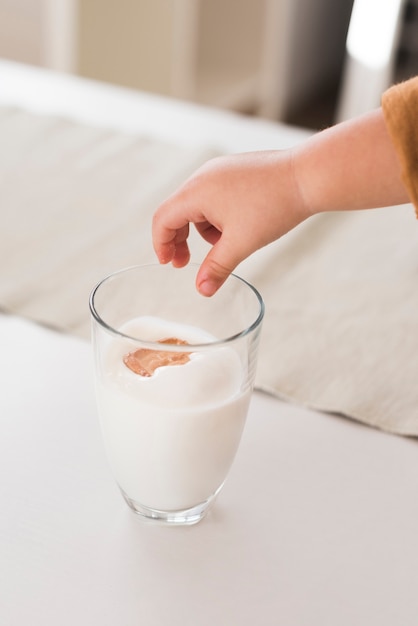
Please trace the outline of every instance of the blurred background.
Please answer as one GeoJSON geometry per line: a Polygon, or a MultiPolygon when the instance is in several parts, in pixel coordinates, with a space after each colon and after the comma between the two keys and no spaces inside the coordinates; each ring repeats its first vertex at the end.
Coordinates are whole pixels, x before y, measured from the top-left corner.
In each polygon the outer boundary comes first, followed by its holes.
{"type": "MultiPolygon", "coordinates": [[[[376,86],[377,93],[387,83],[418,73],[418,0],[106,0],[0,0],[0,57],[71,73],[103,81],[316,129],[324,128],[341,116],[341,98],[347,99],[347,88],[351,96],[355,90],[347,45],[348,30],[353,27],[353,5],[362,3],[373,10],[367,17],[367,50],[378,50],[372,36],[383,26],[384,9],[392,7],[388,20],[393,27],[385,44],[390,54],[383,83],[376,86]]],[[[369,82],[368,76],[359,74],[362,86],[369,82]]]]}

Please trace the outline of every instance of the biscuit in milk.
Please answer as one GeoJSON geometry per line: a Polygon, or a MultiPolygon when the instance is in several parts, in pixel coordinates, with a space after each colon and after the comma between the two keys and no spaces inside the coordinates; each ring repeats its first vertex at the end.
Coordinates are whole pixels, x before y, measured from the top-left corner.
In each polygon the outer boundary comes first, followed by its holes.
{"type": "MultiPolygon", "coordinates": [[[[133,373],[146,377],[151,377],[157,368],[164,366],[179,365],[183,365],[189,361],[189,352],[174,352],[141,348],[129,353],[122,358],[124,363],[133,373]]],[[[189,345],[186,341],[173,337],[165,339],[159,340],[158,343],[176,345],[189,345]]]]}

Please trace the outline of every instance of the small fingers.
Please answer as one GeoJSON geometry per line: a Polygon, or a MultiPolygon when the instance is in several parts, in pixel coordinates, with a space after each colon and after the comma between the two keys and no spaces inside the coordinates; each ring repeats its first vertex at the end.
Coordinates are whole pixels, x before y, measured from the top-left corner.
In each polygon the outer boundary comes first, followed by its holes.
{"type": "Polygon", "coordinates": [[[175,245],[174,253],[172,254],[171,261],[174,267],[180,268],[186,266],[190,259],[190,253],[187,241],[181,241],[173,245],[175,245]]]}
{"type": "Polygon", "coordinates": [[[187,264],[190,258],[190,254],[187,242],[189,234],[189,226],[188,222],[184,223],[176,224],[171,225],[167,219],[160,219],[160,214],[158,211],[154,216],[152,226],[152,236],[154,249],[160,263],[165,264],[171,262],[177,267],[182,267],[187,264]]]}

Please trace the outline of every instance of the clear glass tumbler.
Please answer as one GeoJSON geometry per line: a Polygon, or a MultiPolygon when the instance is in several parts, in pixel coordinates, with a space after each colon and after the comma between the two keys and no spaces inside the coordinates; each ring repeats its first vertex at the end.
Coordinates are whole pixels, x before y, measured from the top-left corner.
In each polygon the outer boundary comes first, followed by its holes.
{"type": "Polygon", "coordinates": [[[255,287],[233,274],[213,297],[205,298],[195,288],[196,265],[190,264],[182,270],[156,264],[126,268],[105,278],[93,289],[90,297],[97,403],[105,448],[112,472],[124,498],[133,511],[144,518],[168,524],[193,524],[203,518],[224,483],[238,448],[246,418],[255,375],[258,344],[264,311],[262,298],[255,287]]]}

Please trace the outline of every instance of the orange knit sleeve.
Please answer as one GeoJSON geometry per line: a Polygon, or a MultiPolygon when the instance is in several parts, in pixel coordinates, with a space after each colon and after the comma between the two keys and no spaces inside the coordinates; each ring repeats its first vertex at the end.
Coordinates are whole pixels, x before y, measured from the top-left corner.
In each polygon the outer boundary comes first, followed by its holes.
{"type": "Polygon", "coordinates": [[[393,86],[382,95],[382,107],[386,125],[401,164],[402,178],[415,207],[418,218],[418,76],[409,80],[393,86]]]}

